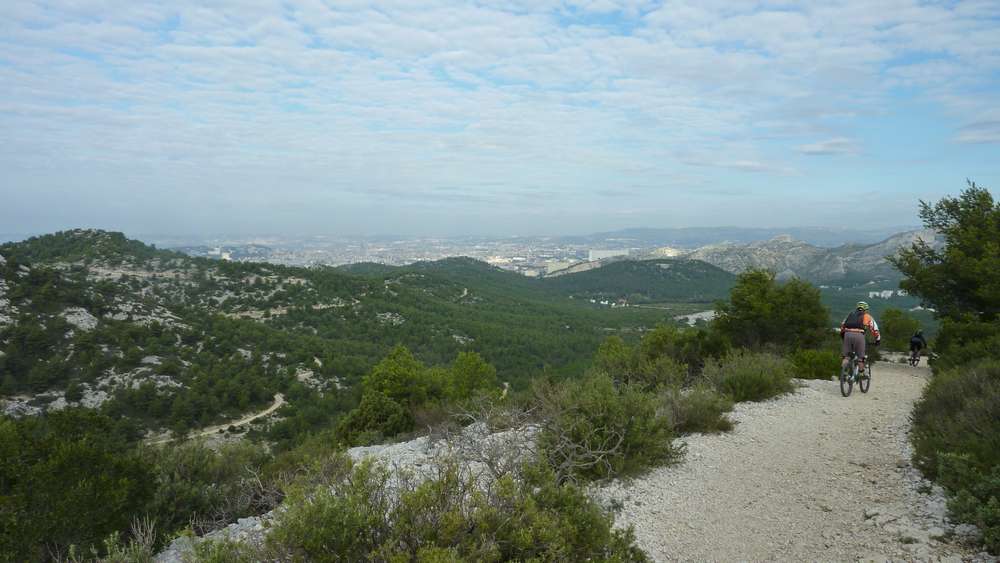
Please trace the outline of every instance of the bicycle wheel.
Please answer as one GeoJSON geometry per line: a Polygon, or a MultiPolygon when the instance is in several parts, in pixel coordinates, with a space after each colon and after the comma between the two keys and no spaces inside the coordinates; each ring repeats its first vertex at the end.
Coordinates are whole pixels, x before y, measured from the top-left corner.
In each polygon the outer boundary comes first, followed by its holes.
{"type": "MultiPolygon", "coordinates": [[[[851,394],[853,386],[853,371],[849,371],[849,366],[842,366],[839,380],[842,396],[847,397],[851,394]]],[[[853,369],[857,370],[853,363],[848,365],[854,366],[853,369]]]]}
{"type": "Polygon", "coordinates": [[[870,363],[866,363],[865,370],[860,375],[859,382],[859,388],[862,393],[867,393],[870,387],[871,381],[871,368],[870,363]]]}

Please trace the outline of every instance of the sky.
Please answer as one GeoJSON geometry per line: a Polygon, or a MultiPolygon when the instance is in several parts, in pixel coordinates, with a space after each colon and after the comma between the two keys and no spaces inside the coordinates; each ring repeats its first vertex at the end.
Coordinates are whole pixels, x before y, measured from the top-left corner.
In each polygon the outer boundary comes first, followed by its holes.
{"type": "Polygon", "coordinates": [[[81,226],[141,233],[397,234],[418,236],[575,234],[631,227],[741,226],[756,227],[917,225],[918,201],[959,194],[967,179],[1000,192],[1000,1],[830,0],[819,2],[770,1],[518,0],[499,2],[304,0],[269,1],[5,0],[0,27],[0,233],[40,233],[81,226]]]}

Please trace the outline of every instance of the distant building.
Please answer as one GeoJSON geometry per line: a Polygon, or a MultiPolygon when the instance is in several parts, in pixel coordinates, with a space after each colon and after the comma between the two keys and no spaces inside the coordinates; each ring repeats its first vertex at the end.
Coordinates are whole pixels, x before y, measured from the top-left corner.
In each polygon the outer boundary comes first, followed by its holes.
{"type": "Polygon", "coordinates": [[[589,252],[589,261],[594,261],[612,257],[625,256],[629,256],[629,249],[605,250],[599,250],[591,249],[589,252]]]}
{"type": "Polygon", "coordinates": [[[894,292],[893,290],[884,290],[882,291],[873,291],[868,293],[868,297],[871,299],[879,298],[884,299],[888,299],[893,296],[894,292]]]}

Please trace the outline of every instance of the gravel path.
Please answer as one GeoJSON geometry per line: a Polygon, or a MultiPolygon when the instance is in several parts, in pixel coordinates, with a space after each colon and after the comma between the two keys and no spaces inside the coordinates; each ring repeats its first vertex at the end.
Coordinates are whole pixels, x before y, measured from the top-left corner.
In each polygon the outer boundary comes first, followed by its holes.
{"type": "Polygon", "coordinates": [[[910,463],[910,447],[907,441],[911,408],[930,374],[928,368],[886,363],[874,365],[872,391],[843,398],[835,381],[803,381],[800,391],[768,402],[739,404],[731,417],[738,424],[732,432],[719,435],[694,435],[687,437],[688,451],[683,464],[657,469],[637,480],[613,483],[594,493],[609,505],[618,508],[617,524],[634,525],[639,545],[657,560],[929,560],[996,560],[964,546],[972,527],[955,527],[945,520],[945,508],[941,490],[922,480],[910,463]]]}

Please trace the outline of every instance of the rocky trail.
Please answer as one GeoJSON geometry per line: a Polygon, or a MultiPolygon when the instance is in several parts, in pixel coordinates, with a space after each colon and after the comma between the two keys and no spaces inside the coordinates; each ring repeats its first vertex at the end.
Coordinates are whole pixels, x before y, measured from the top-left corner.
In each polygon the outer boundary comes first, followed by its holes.
{"type": "Polygon", "coordinates": [[[618,509],[617,525],[634,525],[639,545],[657,561],[810,560],[978,560],[996,560],[969,547],[965,534],[974,533],[974,528],[949,524],[941,490],[924,481],[910,462],[909,414],[930,374],[929,368],[882,362],[874,366],[871,392],[842,398],[836,381],[806,381],[798,392],[763,403],[742,403],[731,415],[737,428],[726,434],[688,436],[685,460],[679,465],[660,468],[629,482],[616,482],[594,492],[603,502],[618,509]]]}

